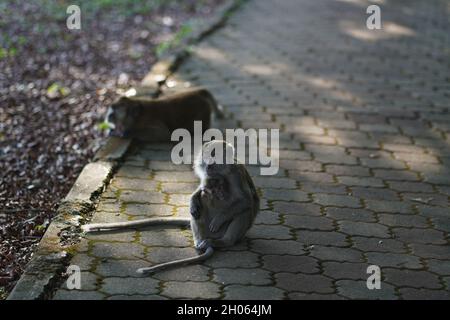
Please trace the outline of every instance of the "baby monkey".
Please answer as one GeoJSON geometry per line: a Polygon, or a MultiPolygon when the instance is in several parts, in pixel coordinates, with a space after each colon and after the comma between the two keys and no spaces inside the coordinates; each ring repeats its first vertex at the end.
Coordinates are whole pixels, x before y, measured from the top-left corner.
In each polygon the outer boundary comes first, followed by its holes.
{"type": "Polygon", "coordinates": [[[178,218],[153,218],[124,222],[86,225],[82,228],[87,232],[91,231],[110,230],[155,225],[185,226],[190,224],[195,246],[200,254],[194,257],[172,261],[147,268],[137,269],[139,273],[148,274],[172,267],[198,262],[208,259],[212,255],[215,248],[230,247],[243,239],[246,233],[250,229],[259,210],[260,201],[254,184],[244,165],[238,163],[234,156],[234,148],[228,142],[217,140],[205,143],[195,160],[194,169],[200,180],[200,185],[192,195],[190,201],[190,219],[178,218]]]}
{"type": "Polygon", "coordinates": [[[184,128],[193,134],[194,128],[194,121],[202,121],[202,128],[206,131],[210,126],[212,112],[219,118],[223,118],[223,113],[213,96],[207,89],[197,88],[154,99],[145,97],[121,97],[109,107],[105,120],[113,130],[112,134],[124,137],[136,139],[149,142],[166,141],[170,141],[171,134],[175,129],[184,128]]]}

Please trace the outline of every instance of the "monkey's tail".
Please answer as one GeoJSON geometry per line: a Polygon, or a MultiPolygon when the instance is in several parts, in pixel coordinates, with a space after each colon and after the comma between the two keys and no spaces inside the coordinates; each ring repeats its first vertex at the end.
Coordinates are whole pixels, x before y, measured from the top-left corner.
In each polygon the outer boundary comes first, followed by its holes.
{"type": "Polygon", "coordinates": [[[110,231],[122,229],[138,227],[159,225],[161,224],[177,226],[189,226],[191,220],[187,218],[148,218],[134,221],[130,221],[109,223],[101,223],[89,224],[82,226],[82,230],[86,233],[94,231],[110,231]]]}
{"type": "Polygon", "coordinates": [[[205,252],[199,255],[194,257],[177,260],[165,263],[159,264],[155,266],[151,267],[143,268],[138,269],[137,272],[138,273],[145,275],[151,274],[164,270],[175,267],[194,263],[199,262],[206,260],[211,257],[214,251],[212,247],[208,247],[205,251],[205,252]]]}

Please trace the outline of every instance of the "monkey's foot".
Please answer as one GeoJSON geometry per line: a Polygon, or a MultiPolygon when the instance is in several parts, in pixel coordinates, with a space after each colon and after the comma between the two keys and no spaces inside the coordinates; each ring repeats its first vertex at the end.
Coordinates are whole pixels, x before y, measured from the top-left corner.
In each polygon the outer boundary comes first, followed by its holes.
{"type": "Polygon", "coordinates": [[[206,251],[208,248],[212,247],[211,242],[209,239],[204,239],[206,240],[202,240],[196,247],[196,249],[197,249],[202,252],[206,251]]]}

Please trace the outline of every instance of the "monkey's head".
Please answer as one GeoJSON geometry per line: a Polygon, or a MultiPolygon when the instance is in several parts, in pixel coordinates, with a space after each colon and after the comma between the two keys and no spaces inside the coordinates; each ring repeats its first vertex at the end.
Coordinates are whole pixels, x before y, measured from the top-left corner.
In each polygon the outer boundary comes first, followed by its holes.
{"type": "Polygon", "coordinates": [[[111,126],[114,130],[114,134],[122,136],[126,135],[128,129],[131,128],[139,114],[140,109],[138,104],[128,97],[121,97],[109,107],[107,113],[105,121],[113,126],[111,126]]]}
{"type": "Polygon", "coordinates": [[[235,165],[234,152],[234,147],[225,141],[221,140],[214,140],[204,144],[201,150],[197,156],[194,165],[195,173],[201,178],[205,178],[207,177],[212,178],[224,176],[228,175],[231,171],[233,166],[235,165]]]}

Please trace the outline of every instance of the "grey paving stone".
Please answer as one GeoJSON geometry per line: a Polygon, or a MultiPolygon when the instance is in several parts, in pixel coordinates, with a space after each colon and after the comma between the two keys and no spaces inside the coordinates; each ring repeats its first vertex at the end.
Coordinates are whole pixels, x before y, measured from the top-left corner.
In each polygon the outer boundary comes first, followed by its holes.
{"type": "Polygon", "coordinates": [[[175,176],[172,171],[156,171],[154,174],[154,180],[156,181],[171,182],[177,181],[184,182],[198,182],[198,178],[196,177],[192,171],[183,172],[178,172],[175,176]]]}
{"type": "Polygon", "coordinates": [[[310,252],[310,255],[322,261],[329,261],[352,262],[363,262],[363,258],[361,252],[353,249],[346,248],[332,247],[328,247],[316,245],[310,252]]]}
{"type": "Polygon", "coordinates": [[[327,173],[317,172],[304,172],[296,170],[289,170],[289,177],[295,179],[303,184],[306,183],[314,183],[327,184],[331,184],[335,182],[333,176],[327,173]]]}
{"type": "Polygon", "coordinates": [[[280,219],[280,215],[272,211],[266,210],[262,210],[264,211],[260,211],[256,217],[254,223],[257,224],[268,224],[270,225],[279,224],[281,223],[280,219]]]}
{"type": "Polygon", "coordinates": [[[286,189],[287,190],[279,189],[271,189],[267,188],[263,190],[263,197],[273,201],[274,200],[296,201],[301,202],[309,201],[309,198],[307,193],[298,190],[286,189]]]}
{"type": "Polygon", "coordinates": [[[169,229],[164,229],[148,228],[148,229],[140,231],[140,243],[145,246],[149,246],[178,247],[188,247],[192,245],[192,237],[190,229],[182,230],[173,228],[169,229]]]}
{"type": "Polygon", "coordinates": [[[296,231],[297,241],[307,246],[320,244],[321,245],[331,245],[335,246],[344,247],[349,246],[349,243],[346,238],[346,235],[341,233],[329,231],[315,231],[299,230],[296,231]]]}
{"type": "Polygon", "coordinates": [[[315,202],[321,205],[326,206],[346,207],[353,208],[358,208],[362,207],[362,205],[359,199],[355,197],[348,195],[341,195],[321,194],[315,194],[313,197],[315,202]]]}
{"type": "Polygon", "coordinates": [[[319,275],[306,275],[302,274],[282,273],[278,273],[275,275],[276,283],[276,287],[283,289],[289,292],[291,291],[295,291],[307,293],[334,293],[332,282],[329,278],[319,275]]]}
{"type": "Polygon", "coordinates": [[[172,193],[186,193],[190,194],[194,192],[198,186],[198,184],[197,183],[193,183],[173,182],[164,182],[160,184],[160,188],[161,192],[172,193]]]}
{"type": "Polygon", "coordinates": [[[146,295],[151,295],[159,293],[158,286],[158,281],[151,278],[146,277],[136,278],[127,278],[111,277],[104,279],[100,289],[101,291],[110,295],[117,295],[124,294],[131,295],[135,294],[146,295]]]}
{"type": "Polygon", "coordinates": [[[291,300],[345,300],[345,298],[337,295],[335,294],[319,294],[309,293],[293,292],[288,294],[288,299],[291,300]]]}
{"type": "Polygon", "coordinates": [[[97,291],[91,291],[69,290],[61,290],[61,289],[57,291],[53,297],[54,300],[101,300],[105,298],[105,294],[101,293],[97,291]]]}
{"type": "Polygon", "coordinates": [[[396,236],[396,238],[407,243],[413,243],[436,244],[446,244],[447,240],[445,239],[445,235],[443,232],[431,229],[405,228],[393,228],[393,232],[396,236]]]}
{"type": "Polygon", "coordinates": [[[190,194],[170,194],[168,203],[171,205],[176,206],[185,205],[189,205],[190,198],[190,194]]]}
{"type": "Polygon", "coordinates": [[[95,223],[116,222],[128,221],[128,216],[122,213],[110,212],[96,211],[90,222],[91,223],[95,223]]]}
{"type": "Polygon", "coordinates": [[[175,211],[175,207],[170,205],[162,204],[144,204],[132,203],[128,203],[124,205],[124,212],[129,215],[134,216],[145,216],[149,217],[156,216],[169,216],[173,215],[175,211]]]}
{"type": "Polygon", "coordinates": [[[368,264],[364,263],[358,263],[336,262],[326,262],[322,263],[323,274],[333,279],[338,280],[346,279],[359,280],[366,280],[368,276],[367,271],[368,264]]]}
{"type": "Polygon", "coordinates": [[[367,287],[366,281],[354,280],[341,280],[336,282],[337,289],[339,294],[343,296],[347,297],[351,299],[373,299],[390,300],[399,299],[395,294],[394,287],[382,281],[381,284],[381,289],[375,289],[369,290],[367,287]]]}
{"type": "Polygon", "coordinates": [[[402,298],[406,300],[449,300],[450,298],[450,292],[441,290],[440,291],[434,290],[419,289],[409,288],[400,288],[399,291],[402,298]]]}
{"type": "Polygon", "coordinates": [[[279,225],[254,225],[247,233],[247,237],[251,239],[270,239],[285,240],[289,240],[293,238],[290,229],[287,227],[279,225]]]}
{"type": "Polygon", "coordinates": [[[397,240],[391,239],[370,238],[353,236],[352,238],[353,242],[353,246],[358,249],[364,251],[385,252],[402,253],[406,253],[407,249],[406,244],[397,240]]]}
{"type": "Polygon", "coordinates": [[[336,229],[333,224],[333,220],[325,217],[303,216],[290,215],[286,215],[285,218],[284,225],[288,226],[292,228],[306,230],[313,230],[332,231],[336,229]]]}
{"type": "Polygon", "coordinates": [[[366,199],[381,200],[386,200],[393,201],[400,200],[400,198],[397,193],[395,191],[384,188],[378,188],[358,187],[351,187],[352,192],[351,193],[353,196],[366,199]]]}
{"type": "Polygon", "coordinates": [[[263,258],[263,267],[268,270],[275,272],[287,272],[298,273],[298,272],[310,274],[319,272],[319,268],[317,260],[310,257],[304,256],[275,255],[264,255],[263,258]]]}
{"type": "Polygon", "coordinates": [[[94,258],[86,254],[78,253],[71,259],[70,264],[71,265],[75,265],[79,267],[81,271],[87,271],[91,270],[92,267],[94,262],[94,258]]]}
{"type": "Polygon", "coordinates": [[[146,258],[156,264],[190,257],[197,256],[198,254],[196,250],[192,247],[153,247],[148,249],[146,256],[146,258]]]}
{"type": "Polygon", "coordinates": [[[338,176],[338,181],[343,184],[349,186],[373,187],[384,187],[384,184],[382,180],[376,178],[366,177],[362,177],[342,176],[338,176]]]}
{"type": "Polygon", "coordinates": [[[413,214],[413,211],[410,204],[399,201],[392,201],[370,200],[365,200],[368,209],[372,210],[376,212],[396,213],[409,214],[413,214]]]}
{"type": "Polygon", "coordinates": [[[152,171],[147,169],[142,168],[133,166],[121,166],[116,174],[116,177],[124,177],[138,179],[150,179],[151,177],[152,171]]]}
{"type": "Polygon", "coordinates": [[[425,261],[429,271],[436,273],[440,275],[450,275],[450,261],[446,260],[442,260],[430,259],[425,261]]]}
{"type": "Polygon", "coordinates": [[[216,252],[216,254],[208,260],[204,262],[205,265],[216,268],[255,268],[259,266],[259,259],[257,254],[250,252],[240,252],[226,251],[216,252]]]}
{"type": "Polygon", "coordinates": [[[274,287],[264,287],[252,286],[232,285],[224,287],[225,299],[234,300],[278,300],[283,299],[284,295],[284,291],[274,287]]]}
{"type": "Polygon", "coordinates": [[[361,176],[365,177],[370,176],[370,173],[368,168],[366,168],[358,166],[352,166],[332,165],[327,165],[326,168],[326,172],[339,176],[361,176]]]}
{"type": "Polygon", "coordinates": [[[355,235],[359,236],[363,236],[383,238],[390,238],[389,231],[387,227],[383,225],[376,223],[359,222],[347,221],[339,221],[339,231],[348,235],[354,236],[355,235]]]}
{"type": "Polygon", "coordinates": [[[438,278],[435,274],[425,271],[406,270],[402,270],[386,268],[382,271],[385,278],[385,281],[393,285],[400,287],[408,287],[422,289],[420,288],[435,289],[442,289],[443,286],[440,282],[438,278]]]}
{"type": "Polygon", "coordinates": [[[319,205],[308,203],[287,202],[281,201],[274,201],[273,204],[274,210],[282,214],[304,215],[319,216],[321,215],[321,209],[319,205]]]}
{"type": "Polygon", "coordinates": [[[189,265],[182,267],[164,271],[159,272],[154,274],[152,277],[163,281],[181,281],[183,282],[188,281],[201,282],[210,280],[209,273],[209,268],[205,266],[201,265],[189,265]]]}
{"type": "Polygon", "coordinates": [[[442,245],[438,246],[436,245],[420,244],[416,244],[414,243],[409,245],[409,246],[412,250],[413,253],[418,256],[424,258],[430,258],[450,260],[450,252],[447,245],[442,245]]]}
{"type": "Polygon", "coordinates": [[[408,254],[387,253],[373,252],[366,253],[367,261],[369,264],[373,264],[382,267],[389,267],[413,269],[423,269],[423,265],[421,263],[419,258],[415,256],[408,254]]]}
{"type": "Polygon", "coordinates": [[[100,262],[95,269],[95,273],[105,278],[108,277],[143,277],[135,271],[140,268],[145,267],[150,267],[150,262],[143,260],[126,260],[122,259],[120,260],[112,259],[101,261],[100,262]]]}
{"type": "Polygon", "coordinates": [[[111,186],[112,186],[114,190],[129,190],[156,191],[158,184],[156,181],[154,181],[147,179],[142,179],[142,177],[143,176],[133,179],[117,176],[111,182],[111,186]]]}
{"type": "Polygon", "coordinates": [[[392,170],[378,169],[374,169],[373,171],[375,177],[394,181],[396,180],[405,181],[418,181],[419,177],[417,173],[412,172],[404,170],[392,170]]]}
{"type": "Polygon", "coordinates": [[[302,255],[306,253],[303,249],[303,244],[300,242],[289,240],[260,240],[256,240],[251,240],[251,244],[250,247],[252,251],[256,253],[267,254],[281,254],[298,255],[302,255]]]}
{"type": "Polygon", "coordinates": [[[427,219],[421,216],[417,215],[411,215],[389,214],[378,214],[379,222],[384,225],[392,227],[411,227],[426,228],[428,225],[427,219]]]}
{"type": "Polygon", "coordinates": [[[165,196],[163,193],[143,191],[133,191],[125,190],[121,192],[120,196],[120,200],[126,203],[154,203],[161,204],[165,203],[165,196]]]}
{"type": "Polygon", "coordinates": [[[419,192],[428,193],[433,193],[434,191],[431,185],[419,182],[396,181],[395,181],[387,181],[387,182],[391,189],[404,192],[414,192],[421,193],[419,192]]]}
{"type": "Polygon", "coordinates": [[[120,212],[121,205],[118,201],[114,201],[112,202],[108,199],[103,200],[105,201],[100,201],[96,209],[98,211],[104,211],[109,212],[116,213],[120,212]]]}
{"type": "Polygon", "coordinates": [[[218,299],[220,296],[220,289],[218,285],[214,283],[210,282],[196,282],[190,281],[186,282],[172,281],[170,282],[166,282],[162,290],[162,295],[169,298],[196,299],[218,299]]]}
{"type": "Polygon", "coordinates": [[[84,236],[88,240],[100,241],[115,242],[124,242],[128,243],[134,241],[136,234],[137,233],[133,230],[122,230],[118,231],[98,232],[96,232],[90,233],[84,236]]]}
{"type": "Polygon", "coordinates": [[[266,177],[258,177],[254,178],[254,182],[256,186],[256,187],[265,188],[274,188],[291,189],[295,189],[296,187],[296,182],[294,179],[286,178],[275,178],[264,176],[266,177]]]}
{"type": "Polygon", "coordinates": [[[158,295],[114,295],[109,297],[105,300],[166,300],[168,299],[158,295]]]}
{"type": "Polygon", "coordinates": [[[103,258],[125,259],[129,259],[144,258],[144,248],[142,245],[131,243],[106,242],[96,242],[93,246],[92,251],[92,255],[96,257],[103,258]]]}
{"type": "Polygon", "coordinates": [[[231,269],[225,268],[218,268],[214,270],[214,276],[213,278],[215,282],[220,283],[224,285],[234,284],[247,285],[264,285],[269,286],[272,282],[271,277],[269,272],[258,268],[252,269],[245,269],[235,268],[231,269]]]}
{"type": "Polygon", "coordinates": [[[330,207],[325,208],[326,216],[334,219],[335,220],[346,220],[358,222],[358,221],[365,222],[376,222],[375,216],[372,212],[365,209],[342,208],[330,207]]]}
{"type": "Polygon", "coordinates": [[[306,182],[302,181],[301,186],[302,184],[302,191],[304,191],[310,193],[315,193],[340,194],[344,194],[344,195],[348,194],[348,192],[345,185],[334,183],[326,183],[328,184],[320,183],[316,183],[306,182]]]}
{"type": "Polygon", "coordinates": [[[318,162],[313,161],[291,160],[287,160],[281,159],[280,162],[280,168],[283,169],[299,171],[303,171],[318,172],[322,171],[322,164],[318,162]]]}

